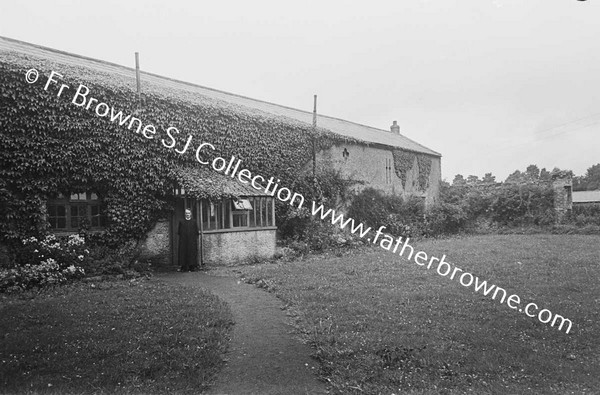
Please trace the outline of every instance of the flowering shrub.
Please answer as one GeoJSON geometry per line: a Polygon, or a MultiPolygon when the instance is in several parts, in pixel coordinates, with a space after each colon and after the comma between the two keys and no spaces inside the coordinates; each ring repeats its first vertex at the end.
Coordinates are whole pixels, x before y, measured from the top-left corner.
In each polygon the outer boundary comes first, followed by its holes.
{"type": "Polygon", "coordinates": [[[60,239],[53,235],[49,235],[39,240],[34,236],[22,240],[23,247],[19,252],[15,267],[7,269],[0,270],[0,292],[7,292],[28,289],[34,287],[42,287],[47,285],[64,283],[72,280],[82,278],[86,273],[81,266],[85,264],[89,255],[89,251],[86,247],[84,238],[79,235],[71,235],[65,239],[60,239]]]}

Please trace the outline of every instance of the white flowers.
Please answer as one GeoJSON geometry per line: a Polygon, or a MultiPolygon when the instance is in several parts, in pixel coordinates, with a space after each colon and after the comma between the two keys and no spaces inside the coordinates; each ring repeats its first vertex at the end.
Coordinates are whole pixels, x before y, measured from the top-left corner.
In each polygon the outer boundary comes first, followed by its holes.
{"type": "Polygon", "coordinates": [[[23,253],[20,265],[14,268],[6,270],[0,270],[0,292],[26,289],[43,286],[50,284],[59,284],[83,277],[86,273],[79,265],[84,263],[85,259],[90,253],[85,244],[85,239],[79,235],[72,235],[67,238],[60,238],[53,234],[51,234],[39,239],[33,236],[22,240],[23,248],[23,253]]]}
{"type": "Polygon", "coordinates": [[[77,234],[73,234],[75,235],[70,235],[68,238],[67,244],[70,246],[74,246],[81,245],[85,244],[85,238],[77,234]]]}

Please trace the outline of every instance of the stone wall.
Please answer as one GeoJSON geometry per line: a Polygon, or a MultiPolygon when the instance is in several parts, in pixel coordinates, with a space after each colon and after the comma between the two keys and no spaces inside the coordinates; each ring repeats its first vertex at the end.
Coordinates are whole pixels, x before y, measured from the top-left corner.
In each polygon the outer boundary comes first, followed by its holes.
{"type": "Polygon", "coordinates": [[[210,265],[228,265],[245,262],[255,259],[267,259],[272,258],[275,253],[276,243],[276,228],[265,229],[223,231],[204,233],[203,237],[204,263],[210,265]]]}
{"type": "Polygon", "coordinates": [[[162,266],[166,266],[171,264],[170,233],[169,221],[166,219],[160,219],[147,234],[140,244],[140,258],[143,259],[152,261],[152,262],[162,266]]]}
{"type": "MultiPolygon", "coordinates": [[[[210,265],[228,265],[250,261],[254,259],[268,259],[274,257],[276,245],[276,227],[271,228],[245,229],[229,229],[221,231],[213,231],[204,233],[202,242],[204,263],[210,265]]],[[[171,263],[172,256],[170,235],[171,231],[168,219],[158,221],[139,244],[140,259],[151,261],[155,265],[164,269],[175,267],[177,263],[171,263]]],[[[197,262],[201,262],[200,255],[197,262]]]]}
{"type": "Polygon", "coordinates": [[[327,166],[340,170],[343,176],[363,182],[363,184],[357,184],[354,188],[358,191],[364,188],[371,187],[389,194],[396,194],[404,197],[413,196],[424,197],[426,206],[430,206],[439,200],[441,174],[441,157],[428,156],[432,161],[428,185],[425,191],[419,189],[418,177],[419,171],[416,157],[410,171],[407,172],[407,180],[404,188],[400,179],[394,170],[394,159],[391,149],[372,147],[361,144],[345,144],[343,145],[335,145],[328,149],[319,152],[316,159],[318,167],[327,166]]]}

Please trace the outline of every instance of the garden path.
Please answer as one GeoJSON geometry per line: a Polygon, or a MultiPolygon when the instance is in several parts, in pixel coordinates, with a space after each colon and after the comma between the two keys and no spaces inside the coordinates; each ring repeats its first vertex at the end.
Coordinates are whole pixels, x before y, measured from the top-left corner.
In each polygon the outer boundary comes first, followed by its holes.
{"type": "Polygon", "coordinates": [[[293,335],[293,330],[282,308],[282,303],[275,296],[232,277],[212,275],[200,272],[163,274],[157,277],[167,282],[197,288],[203,288],[214,294],[226,302],[230,307],[235,321],[229,350],[226,356],[227,364],[218,376],[209,394],[328,394],[325,384],[318,381],[316,375],[317,363],[309,357],[311,352],[310,348],[293,335]]]}

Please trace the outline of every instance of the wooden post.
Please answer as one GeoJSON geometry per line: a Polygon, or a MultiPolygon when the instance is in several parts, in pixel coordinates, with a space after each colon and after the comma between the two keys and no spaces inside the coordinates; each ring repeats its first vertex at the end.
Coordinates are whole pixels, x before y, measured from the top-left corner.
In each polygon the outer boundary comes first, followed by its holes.
{"type": "Polygon", "coordinates": [[[317,95],[314,95],[313,121],[312,128],[313,128],[312,149],[313,173],[313,177],[317,176],[316,175],[316,137],[317,115],[317,95]]]}
{"type": "Polygon", "coordinates": [[[135,51],[135,55],[136,75],[137,95],[138,97],[138,108],[141,108],[141,83],[140,78],[139,57],[139,53],[135,51]]]}
{"type": "Polygon", "coordinates": [[[271,199],[272,215],[272,226],[276,226],[275,219],[275,203],[274,199],[271,199]]]}
{"type": "Polygon", "coordinates": [[[202,266],[204,265],[204,261],[203,257],[204,253],[203,248],[203,201],[199,199],[199,204],[197,207],[199,214],[197,217],[199,219],[200,245],[200,265],[202,266]]]}

